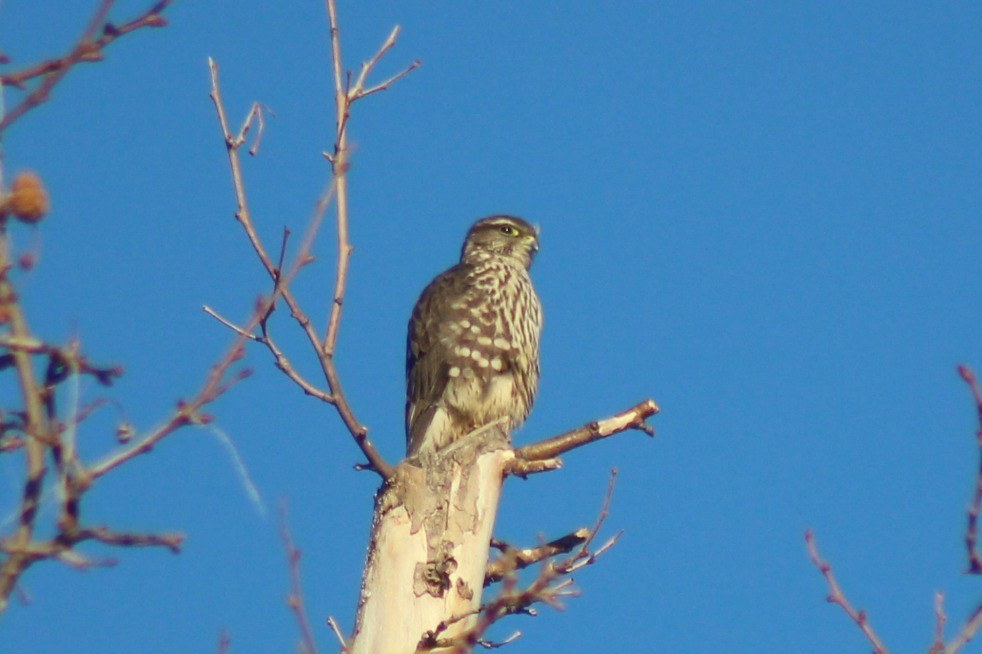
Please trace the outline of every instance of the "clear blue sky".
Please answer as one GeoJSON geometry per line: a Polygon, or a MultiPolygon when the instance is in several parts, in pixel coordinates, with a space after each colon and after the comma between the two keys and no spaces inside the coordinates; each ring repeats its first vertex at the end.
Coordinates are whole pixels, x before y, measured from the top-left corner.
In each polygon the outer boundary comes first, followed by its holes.
{"type": "MultiPolygon", "coordinates": [[[[954,366],[961,361],[982,371],[982,7],[977,3],[520,3],[341,2],[342,42],[350,68],[372,54],[394,23],[403,26],[401,41],[379,69],[388,75],[417,57],[424,66],[393,89],[358,105],[352,118],[351,235],[355,247],[337,362],[354,408],[390,461],[401,454],[405,319],[421,287],[454,259],[469,222],[492,212],[514,212],[542,226],[542,249],[532,272],[545,308],[541,393],[518,444],[537,440],[652,397],[661,405],[655,441],[633,433],[570,455],[562,472],[507,484],[496,533],[521,545],[593,522],[612,466],[621,469],[607,529],[626,532],[617,548],[575,578],[583,594],[562,613],[510,619],[493,634],[525,633],[512,652],[864,652],[870,649],[853,624],[825,601],[826,587],[806,557],[801,534],[810,526],[854,603],[867,609],[882,638],[897,651],[924,651],[931,639],[933,593],[945,590],[950,624],[960,624],[979,598],[982,580],[965,577],[962,538],[976,461],[973,407],[954,366]]],[[[272,243],[286,224],[299,234],[324,183],[332,117],[324,8],[320,2],[180,2],[168,14],[169,28],[131,35],[112,46],[105,62],[73,71],[44,106],[21,120],[5,139],[6,171],[35,168],[49,185],[54,209],[39,231],[18,230],[20,245],[40,248],[40,267],[23,280],[24,301],[36,332],[56,341],[77,333],[93,361],[124,364],[128,373],[113,392],[125,417],[144,430],[159,421],[178,397],[194,392],[231,335],[199,309],[205,302],[230,317],[244,316],[267,284],[234,220],[227,163],[208,95],[207,55],[219,62],[226,104],[236,123],[254,99],[272,108],[259,157],[246,163],[246,177],[256,223],[272,243]]],[[[50,562],[31,570],[22,583],[33,604],[13,607],[0,624],[0,652],[209,652],[225,627],[235,653],[290,651],[297,634],[284,602],[288,580],[273,515],[280,498],[288,499],[294,540],[302,550],[306,599],[323,651],[334,651],[324,615],[351,628],[376,478],[350,469],[360,457],[331,409],[305,397],[255,348],[246,361],[258,373],[214,406],[217,427],[232,439],[270,511],[257,513],[213,431],[184,431],[94,489],[85,516],[120,528],[185,531],[185,552],[86,550],[120,558],[118,567],[81,574],[50,562]]],[[[0,8],[0,49],[21,64],[66,49],[96,2],[6,1],[0,8]]],[[[325,318],[334,245],[328,229],[295,288],[313,318],[325,318]]],[[[115,408],[85,423],[82,448],[90,459],[112,449],[115,408]]],[[[292,324],[281,314],[275,327],[299,368],[315,370],[292,324]]],[[[6,518],[17,490],[18,461],[0,459],[0,502],[6,518]]],[[[127,0],[114,15],[126,19],[146,3],[127,0]]]]}

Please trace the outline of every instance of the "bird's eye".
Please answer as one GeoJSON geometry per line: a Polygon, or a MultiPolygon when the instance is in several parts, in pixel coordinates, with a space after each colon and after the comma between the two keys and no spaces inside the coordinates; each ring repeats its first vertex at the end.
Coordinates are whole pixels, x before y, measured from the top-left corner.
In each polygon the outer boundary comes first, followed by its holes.
{"type": "Polygon", "coordinates": [[[510,236],[518,236],[518,229],[511,225],[503,225],[499,227],[499,231],[504,234],[510,236]]]}

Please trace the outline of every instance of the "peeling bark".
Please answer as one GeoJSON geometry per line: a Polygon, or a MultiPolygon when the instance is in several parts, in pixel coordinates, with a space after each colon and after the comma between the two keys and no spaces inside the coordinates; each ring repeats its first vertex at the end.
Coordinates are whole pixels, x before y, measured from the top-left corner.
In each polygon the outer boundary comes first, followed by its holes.
{"type": "Polygon", "coordinates": [[[440,637],[450,639],[471,627],[481,602],[490,541],[505,471],[515,457],[506,432],[496,424],[476,431],[442,451],[405,460],[396,467],[395,473],[377,492],[374,517],[353,638],[347,651],[351,654],[399,654],[416,652],[424,635],[442,624],[449,624],[440,637]]]}

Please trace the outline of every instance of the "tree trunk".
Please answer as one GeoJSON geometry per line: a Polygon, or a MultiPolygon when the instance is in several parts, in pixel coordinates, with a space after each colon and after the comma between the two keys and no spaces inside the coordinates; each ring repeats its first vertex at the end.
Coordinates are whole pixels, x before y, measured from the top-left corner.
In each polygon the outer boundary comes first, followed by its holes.
{"type": "Polygon", "coordinates": [[[490,542],[506,465],[515,457],[506,432],[498,425],[490,425],[474,432],[440,452],[407,459],[397,466],[395,475],[377,492],[372,529],[353,638],[348,648],[349,654],[408,654],[416,651],[424,635],[442,624],[447,625],[437,636],[443,641],[465,632],[474,622],[481,601],[490,542]]]}

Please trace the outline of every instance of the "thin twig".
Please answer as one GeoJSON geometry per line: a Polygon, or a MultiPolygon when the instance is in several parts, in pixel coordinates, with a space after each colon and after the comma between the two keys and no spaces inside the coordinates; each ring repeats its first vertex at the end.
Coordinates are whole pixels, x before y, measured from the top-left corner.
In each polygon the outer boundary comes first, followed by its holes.
{"type": "Polygon", "coordinates": [[[131,547],[165,547],[175,554],[179,553],[185,539],[184,534],[145,534],[121,532],[117,532],[105,527],[80,529],[73,537],[77,543],[86,540],[95,540],[108,545],[131,547]]]}
{"type": "Polygon", "coordinates": [[[337,188],[337,196],[335,205],[337,222],[337,257],[335,279],[330,312],[323,342],[323,347],[328,356],[333,356],[336,345],[346,284],[349,257],[353,249],[348,240],[348,209],[346,175],[349,165],[348,160],[347,129],[351,105],[356,101],[371,94],[384,90],[419,66],[419,62],[415,61],[402,72],[367,90],[363,89],[367,77],[382,58],[396,43],[399,27],[395,26],[387,38],[372,57],[364,63],[353,87],[349,83],[350,73],[346,76],[342,74],[343,67],[340,45],[340,33],[335,0],[326,0],[330,34],[332,69],[335,98],[335,136],[334,153],[329,159],[337,188]]]}
{"type": "Polygon", "coordinates": [[[334,634],[340,645],[342,653],[346,650],[347,644],[344,636],[338,623],[333,616],[329,616],[325,619],[327,624],[334,634]]]}
{"type": "Polygon", "coordinates": [[[352,101],[358,100],[378,92],[385,91],[396,82],[410,73],[421,65],[421,61],[415,60],[403,70],[384,81],[367,89],[360,91],[356,96],[352,98],[352,101]]]}
{"type": "Polygon", "coordinates": [[[50,346],[42,341],[32,336],[16,336],[12,334],[0,334],[0,347],[11,350],[15,350],[25,352],[31,354],[47,354],[50,350],[50,346]]]}
{"type": "Polygon", "coordinates": [[[241,336],[250,340],[256,341],[261,339],[254,334],[246,332],[235,324],[229,321],[208,306],[203,304],[202,309],[204,312],[217,320],[222,324],[241,336]]]}
{"type": "Polygon", "coordinates": [[[944,650],[944,637],[943,635],[946,618],[943,605],[944,600],[944,596],[942,592],[936,592],[934,608],[935,622],[934,637],[930,648],[927,654],[941,654],[944,650]]]}
{"type": "MultiPolygon", "coordinates": [[[[211,79],[211,86],[210,97],[214,104],[226,146],[232,175],[233,186],[237,207],[235,218],[242,226],[253,248],[270,277],[275,280],[278,272],[273,265],[254,228],[251,219],[242,179],[241,165],[237,153],[239,146],[244,142],[245,132],[250,124],[247,119],[236,136],[231,134],[219,90],[217,63],[209,56],[208,63],[211,79]]],[[[248,117],[254,116],[254,111],[250,109],[248,117]]],[[[258,105],[254,104],[253,109],[258,105]]]]}
{"type": "Polygon", "coordinates": [[[375,93],[386,90],[397,81],[410,73],[422,64],[417,59],[404,69],[381,83],[366,89],[364,87],[368,75],[386,53],[395,45],[401,27],[396,25],[371,59],[363,63],[359,74],[354,85],[348,92],[348,102],[349,106],[356,101],[375,93]]]}
{"type": "MultiPolygon", "coordinates": [[[[385,479],[391,477],[393,469],[384,460],[367,437],[368,429],[357,420],[344,394],[333,358],[347,273],[347,260],[351,250],[347,237],[346,185],[343,174],[343,155],[335,157],[332,163],[335,174],[331,185],[318,201],[312,224],[318,223],[333,196],[338,212],[338,262],[336,274],[334,298],[325,337],[323,341],[317,334],[307,316],[283,282],[282,270],[274,266],[256,232],[249,212],[238,151],[250,121],[248,116],[237,136],[230,133],[219,89],[217,64],[209,58],[211,77],[211,98],[215,106],[228,154],[237,206],[236,217],[245,231],[253,248],[274,284],[275,292],[280,293],[292,316],[306,335],[317,357],[328,388],[327,394],[318,390],[299,376],[282,353],[268,337],[268,331],[263,323],[265,344],[274,355],[278,366],[306,392],[334,406],[342,421],[369,462],[368,468],[374,470],[385,479]]],[[[340,47],[337,41],[336,18],[331,0],[329,7],[332,18],[332,51],[335,55],[336,81],[340,88],[340,47]]],[[[336,154],[345,152],[345,144],[342,137],[336,144],[336,154]]],[[[339,116],[339,137],[344,135],[339,116]]]]}
{"type": "Polygon", "coordinates": [[[839,605],[852,621],[856,624],[873,647],[874,654],[887,654],[887,650],[879,639],[869,623],[865,612],[861,610],[855,610],[842,592],[832,572],[831,565],[820,557],[811,530],[805,532],[805,540],[810,560],[821,573],[825,580],[829,590],[829,594],[826,598],[828,602],[839,605]]]}
{"type": "Polygon", "coordinates": [[[568,553],[586,541],[590,533],[589,529],[582,527],[570,533],[541,545],[529,548],[518,549],[504,543],[492,541],[492,545],[502,550],[503,554],[494,561],[489,563],[485,575],[485,586],[498,582],[507,575],[547,559],[568,553]]]}
{"type": "MultiPolygon", "coordinates": [[[[969,387],[976,410],[978,426],[976,433],[976,443],[979,450],[979,465],[976,477],[973,499],[967,511],[967,524],[965,538],[969,574],[982,575],[982,556],[978,548],[978,527],[980,508],[982,504],[982,393],[975,373],[967,366],[959,365],[957,369],[959,375],[969,387]]],[[[944,649],[945,654],[953,654],[961,650],[976,634],[982,626],[982,603],[980,603],[944,649]]]]}
{"type": "Polygon", "coordinates": [[[40,78],[40,82],[0,119],[0,133],[22,116],[48,99],[52,90],[76,64],[103,60],[102,51],[119,37],[145,27],[162,27],[167,24],[161,15],[173,0],[159,0],[134,19],[118,26],[105,21],[116,0],[102,0],[90,19],[81,36],[71,50],[63,57],[47,60],[27,68],[0,76],[0,85],[23,89],[27,82],[40,78]],[[96,32],[102,29],[101,35],[96,38],[96,32]]]}
{"type": "Polygon", "coordinates": [[[945,654],[955,654],[960,651],[966,644],[972,640],[979,629],[982,625],[982,604],[974,609],[965,623],[958,632],[946,646],[944,650],[945,654]]]}
{"type": "Polygon", "coordinates": [[[958,373],[969,387],[976,407],[978,426],[976,433],[976,441],[979,452],[979,461],[975,483],[974,496],[967,512],[967,525],[965,539],[968,561],[968,573],[973,574],[982,574],[982,555],[978,548],[978,526],[980,510],[982,510],[982,391],[979,387],[974,372],[966,366],[958,366],[958,373]]]}
{"type": "Polygon", "coordinates": [[[300,632],[302,649],[305,654],[316,654],[317,650],[310,624],[304,604],[299,565],[302,553],[294,545],[287,523],[287,510],[285,500],[280,505],[280,534],[282,546],[286,555],[290,578],[290,590],[287,600],[287,604],[293,614],[300,632]]]}
{"type": "Polygon", "coordinates": [[[303,390],[305,394],[317,398],[326,403],[333,404],[334,400],[332,396],[314,385],[305,378],[294,368],[292,364],[268,333],[268,328],[263,325],[264,335],[259,341],[267,347],[274,358],[274,365],[303,390]]]}
{"type": "Polygon", "coordinates": [[[288,227],[284,227],[279,256],[276,270],[281,271],[285,260],[287,245],[291,233],[288,227]]]}
{"type": "Polygon", "coordinates": [[[216,649],[217,654],[227,654],[231,644],[231,641],[229,637],[226,629],[222,629],[220,632],[218,641],[216,649]]]}
{"type": "Polygon", "coordinates": [[[211,369],[201,390],[192,399],[179,401],[170,416],[164,423],[138,439],[128,447],[87,468],[80,476],[79,485],[87,487],[98,478],[135,457],[148,452],[159,442],[168,435],[185,426],[207,424],[211,420],[210,416],[201,413],[201,409],[217,399],[233,385],[251,374],[249,370],[242,370],[228,377],[227,374],[231,366],[242,357],[244,337],[239,334],[225,353],[211,369]]]}
{"type": "Polygon", "coordinates": [[[315,215],[293,264],[285,275],[282,270],[286,239],[289,232],[285,232],[278,265],[273,296],[267,299],[260,298],[257,303],[253,322],[249,325],[252,330],[258,325],[262,331],[261,336],[243,329],[222,317],[209,307],[204,306],[203,310],[224,325],[244,337],[266,346],[273,356],[275,365],[300,387],[305,393],[333,405],[333,398],[327,393],[317,388],[303,377],[293,366],[269,334],[267,321],[278,299],[287,292],[288,286],[299,270],[309,258],[309,250],[324,212],[318,211],[315,215]]]}
{"type": "Polygon", "coordinates": [[[0,541],[0,551],[10,555],[22,555],[35,560],[50,558],[61,558],[74,563],[82,559],[71,559],[72,549],[76,544],[89,540],[94,540],[108,545],[126,547],[163,547],[175,553],[179,552],[185,539],[184,535],[176,533],[164,534],[151,534],[119,532],[101,526],[92,528],[82,528],[61,533],[57,538],[33,542],[23,547],[14,545],[9,541],[0,541]]]}
{"type": "Polygon", "coordinates": [[[608,486],[604,498],[601,509],[593,528],[589,533],[588,537],[580,547],[581,554],[586,555],[592,542],[607,518],[609,514],[609,509],[618,472],[617,467],[611,469],[609,475],[608,486]]]}
{"type": "MultiPolygon", "coordinates": [[[[91,559],[75,549],[80,542],[91,540],[115,547],[165,547],[177,553],[184,538],[179,534],[148,534],[117,531],[105,526],[86,527],[80,521],[82,499],[97,477],[142,452],[182,425],[208,422],[210,418],[198,410],[248,373],[227,377],[218,373],[193,401],[181,404],[162,429],[155,430],[143,440],[89,469],[81,462],[76,441],[77,426],[107,400],[83,404],[79,397],[79,377],[90,376],[106,387],[122,374],[121,368],[97,366],[87,361],[76,339],[61,347],[33,338],[8,273],[16,266],[27,269],[26,253],[15,264],[5,225],[0,224],[0,308],[6,328],[0,346],[7,351],[0,356],[0,368],[13,367],[23,403],[12,421],[0,413],[0,425],[5,433],[15,429],[18,434],[4,435],[1,448],[25,450],[24,485],[14,534],[0,542],[0,550],[5,554],[0,565],[0,613],[6,608],[10,594],[16,591],[18,579],[32,563],[47,559],[59,561],[80,569],[112,564],[106,559],[91,559]],[[53,491],[57,507],[50,536],[38,538],[36,526],[41,498],[46,489],[53,491]],[[64,387],[71,413],[64,420],[59,420],[60,387],[64,387]],[[49,457],[55,470],[52,480],[47,483],[45,461],[49,457]],[[42,376],[35,368],[37,356],[47,357],[42,376]]],[[[10,111],[0,116],[0,133],[25,113],[47,100],[53,88],[76,64],[102,60],[102,50],[120,36],[145,27],[160,27],[167,24],[160,15],[173,0],[158,0],[135,19],[118,26],[106,20],[115,0],[101,0],[70,53],[0,77],[0,85],[25,90],[20,102],[10,111]]]]}
{"type": "Polygon", "coordinates": [[[506,549],[502,562],[502,586],[498,595],[478,609],[454,616],[423,636],[416,651],[446,648],[455,654],[466,654],[476,645],[487,647],[496,646],[484,639],[484,635],[493,624],[508,615],[521,614],[536,615],[534,605],[541,603],[558,610],[563,608],[562,600],[579,594],[572,586],[570,574],[584,566],[594,564],[598,557],[613,546],[621,534],[616,534],[595,551],[590,551],[589,547],[607,518],[617,470],[612,470],[609,483],[597,521],[592,529],[574,531],[574,538],[582,540],[568,556],[558,561],[543,560],[537,578],[522,590],[517,587],[517,571],[520,567],[518,551],[506,549]],[[452,625],[475,615],[479,616],[470,628],[450,639],[440,637],[452,625]]]}
{"type": "Polygon", "coordinates": [[[348,168],[347,127],[350,105],[348,91],[343,84],[339,29],[335,4],[334,0],[327,0],[327,7],[329,23],[332,61],[332,73],[335,91],[335,135],[334,154],[330,162],[337,190],[335,206],[337,239],[337,256],[334,286],[327,326],[322,344],[323,350],[329,358],[333,356],[340,324],[341,312],[346,285],[348,262],[352,249],[348,240],[348,225],[346,173],[348,168]]]}

